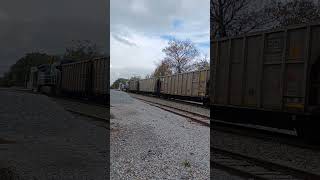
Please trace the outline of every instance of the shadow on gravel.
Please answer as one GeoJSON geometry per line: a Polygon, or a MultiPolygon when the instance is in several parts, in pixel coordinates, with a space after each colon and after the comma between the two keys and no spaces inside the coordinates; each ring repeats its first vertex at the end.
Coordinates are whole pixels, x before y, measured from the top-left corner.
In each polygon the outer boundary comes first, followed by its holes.
{"type": "Polygon", "coordinates": [[[17,142],[11,140],[7,140],[0,138],[0,144],[13,144],[17,142]]]}
{"type": "Polygon", "coordinates": [[[115,116],[114,115],[110,113],[109,117],[111,118],[109,119],[115,119],[115,116]]]}
{"type": "MultiPolygon", "coordinates": [[[[9,167],[11,168],[0,168],[0,179],[3,180],[25,180],[27,179],[20,177],[22,176],[19,176],[15,169],[16,168],[9,167]]],[[[33,177],[32,180],[38,180],[37,178],[33,177]]]]}

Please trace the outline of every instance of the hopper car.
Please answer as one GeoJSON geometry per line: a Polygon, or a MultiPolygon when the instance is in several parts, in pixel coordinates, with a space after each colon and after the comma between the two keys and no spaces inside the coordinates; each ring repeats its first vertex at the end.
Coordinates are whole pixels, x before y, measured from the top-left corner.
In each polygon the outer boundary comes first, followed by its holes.
{"type": "Polygon", "coordinates": [[[300,137],[306,137],[311,139],[315,138],[319,139],[320,115],[320,24],[309,24],[288,27],[280,29],[271,30],[249,34],[242,36],[216,39],[211,42],[211,56],[210,68],[212,71],[210,77],[210,108],[211,118],[228,121],[244,122],[252,124],[260,124],[278,128],[295,129],[300,137]]]}
{"type": "Polygon", "coordinates": [[[210,70],[202,70],[198,71],[188,72],[171,75],[144,79],[136,80],[129,80],[129,91],[131,92],[145,94],[150,94],[166,98],[171,98],[188,100],[202,102],[207,103],[209,99],[209,78],[210,70]]]}

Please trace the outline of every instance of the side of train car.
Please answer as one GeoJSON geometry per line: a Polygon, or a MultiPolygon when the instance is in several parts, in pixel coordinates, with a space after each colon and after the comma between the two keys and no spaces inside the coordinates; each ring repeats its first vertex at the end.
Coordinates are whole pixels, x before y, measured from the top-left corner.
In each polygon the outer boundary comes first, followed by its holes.
{"type": "MultiPolygon", "coordinates": [[[[53,83],[49,84],[45,84],[40,81],[41,77],[39,75],[36,86],[38,90],[41,89],[48,88],[49,86],[51,94],[60,95],[64,95],[72,97],[78,97],[87,98],[93,100],[98,101],[104,104],[109,104],[109,62],[107,58],[94,58],[94,59],[61,64],[51,69],[55,69],[50,71],[52,72],[46,76],[46,79],[54,79],[53,83]]],[[[34,77],[35,75],[31,76],[34,77]]]]}
{"type": "Polygon", "coordinates": [[[147,94],[152,94],[168,98],[168,97],[173,98],[190,100],[202,102],[206,103],[209,99],[209,89],[208,91],[209,83],[209,77],[210,70],[202,70],[200,71],[196,71],[177,74],[167,76],[163,76],[158,78],[152,78],[137,80],[133,80],[129,81],[129,92],[135,92],[147,94]]]}
{"type": "Polygon", "coordinates": [[[245,120],[251,123],[260,124],[283,128],[295,128],[300,136],[315,136],[319,130],[320,110],[320,24],[315,25],[304,25],[252,34],[245,35],[247,36],[219,39],[212,42],[212,60],[210,65],[213,72],[210,78],[211,83],[210,86],[210,109],[212,118],[233,121],[241,121],[245,120]]]}
{"type": "Polygon", "coordinates": [[[63,93],[83,97],[89,97],[95,100],[101,100],[105,102],[109,102],[109,61],[105,58],[97,58],[93,59],[84,61],[80,61],[72,63],[64,64],[60,66],[61,72],[61,76],[60,81],[57,87],[63,93]]]}

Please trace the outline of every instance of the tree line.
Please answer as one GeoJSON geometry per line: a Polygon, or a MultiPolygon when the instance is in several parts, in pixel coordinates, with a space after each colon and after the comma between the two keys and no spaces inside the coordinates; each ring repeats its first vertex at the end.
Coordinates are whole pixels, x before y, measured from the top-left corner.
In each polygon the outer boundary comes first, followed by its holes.
{"type": "Polygon", "coordinates": [[[26,81],[29,77],[30,73],[30,67],[37,66],[43,64],[49,64],[57,62],[63,60],[61,59],[73,60],[77,61],[87,59],[98,57],[105,56],[99,49],[97,45],[88,40],[73,40],[69,48],[68,46],[62,56],[57,55],[53,55],[41,52],[34,52],[26,53],[24,56],[17,60],[17,62],[11,66],[9,70],[4,75],[0,80],[0,86],[24,86],[26,81]]]}
{"type": "Polygon", "coordinates": [[[277,28],[298,24],[309,23],[315,22],[320,20],[320,7],[319,0],[210,0],[210,13],[211,39],[238,35],[261,30],[277,28]]]}

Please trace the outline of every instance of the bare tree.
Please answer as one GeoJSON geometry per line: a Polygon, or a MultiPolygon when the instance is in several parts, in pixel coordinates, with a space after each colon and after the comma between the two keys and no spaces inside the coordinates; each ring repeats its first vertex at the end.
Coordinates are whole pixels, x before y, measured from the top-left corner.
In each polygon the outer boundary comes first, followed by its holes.
{"type": "Polygon", "coordinates": [[[190,70],[192,65],[192,61],[199,55],[199,51],[198,50],[193,43],[189,40],[182,40],[184,41],[178,40],[173,40],[169,41],[168,46],[166,47],[162,50],[165,54],[166,55],[164,59],[169,65],[169,66],[173,71],[175,73],[180,73],[185,72],[190,70]]]}
{"type": "Polygon", "coordinates": [[[165,60],[163,60],[158,64],[157,65],[157,66],[152,75],[153,77],[157,77],[162,76],[170,75],[172,74],[172,70],[171,70],[169,62],[165,60]]]}
{"type": "Polygon", "coordinates": [[[267,15],[276,21],[275,27],[280,27],[292,25],[296,24],[309,23],[311,22],[320,20],[320,10],[319,1],[309,0],[292,0],[282,1],[272,0],[272,5],[274,5],[270,7],[268,11],[270,13],[267,15]]]}
{"type": "Polygon", "coordinates": [[[67,48],[66,47],[66,51],[64,55],[64,58],[68,59],[77,60],[81,60],[105,56],[95,43],[90,42],[92,41],[86,40],[76,40],[78,41],[73,40],[72,42],[72,46],[67,48]]]}
{"type": "Polygon", "coordinates": [[[129,81],[134,80],[140,80],[142,78],[139,76],[136,75],[132,76],[129,80],[129,81]]]}
{"type": "Polygon", "coordinates": [[[230,36],[246,33],[251,31],[258,30],[264,26],[272,22],[271,18],[267,16],[266,10],[268,10],[267,5],[260,7],[254,4],[255,0],[211,0],[210,3],[211,38],[230,36]]]}
{"type": "Polygon", "coordinates": [[[210,61],[207,55],[205,55],[205,56],[201,58],[193,64],[194,69],[197,70],[202,70],[209,69],[210,65],[209,63],[210,61]]]}
{"type": "Polygon", "coordinates": [[[213,38],[237,35],[259,30],[269,29],[291,25],[311,22],[320,20],[320,9],[319,0],[262,0],[258,1],[254,0],[210,0],[211,37],[213,38]]]}

